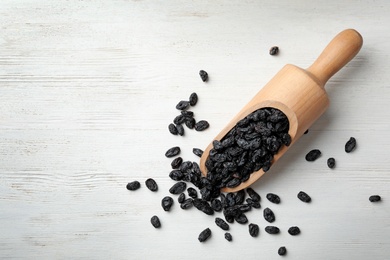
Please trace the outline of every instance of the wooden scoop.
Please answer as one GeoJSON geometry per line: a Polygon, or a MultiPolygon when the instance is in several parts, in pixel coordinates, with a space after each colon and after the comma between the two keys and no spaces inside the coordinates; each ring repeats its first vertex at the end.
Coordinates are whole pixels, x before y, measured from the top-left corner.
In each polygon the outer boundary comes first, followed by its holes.
{"type": "MultiPolygon", "coordinates": [[[[242,109],[218,135],[213,139],[220,141],[236,124],[239,121],[254,111],[261,108],[268,107],[272,107],[280,110],[289,118],[289,134],[292,140],[290,145],[282,147],[273,158],[272,165],[277,162],[280,158],[326,110],[329,105],[329,100],[326,92],[324,88],[325,83],[357,54],[362,46],[363,40],[360,34],[356,31],[352,29],[348,29],[339,33],[327,46],[315,62],[306,70],[290,64],[285,65],[254,97],[250,102],[245,105],[242,109]]],[[[262,169],[251,174],[250,178],[245,182],[234,188],[223,188],[223,192],[235,192],[250,186],[265,173],[262,169]]],[[[207,171],[205,163],[210,151],[213,147],[211,142],[204,152],[200,160],[200,168],[204,176],[207,176],[207,171]]]]}

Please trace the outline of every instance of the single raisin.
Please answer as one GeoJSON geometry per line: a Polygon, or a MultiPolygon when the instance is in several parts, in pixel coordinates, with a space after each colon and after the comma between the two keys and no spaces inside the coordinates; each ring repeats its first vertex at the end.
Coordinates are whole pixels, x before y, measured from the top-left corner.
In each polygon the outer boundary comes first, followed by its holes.
{"type": "Polygon", "coordinates": [[[289,228],[288,231],[289,234],[294,236],[300,234],[300,230],[299,227],[295,226],[293,226],[289,228]]]}
{"type": "Polygon", "coordinates": [[[201,157],[203,154],[203,150],[202,150],[198,148],[193,148],[193,152],[196,156],[201,157]]]}
{"type": "Polygon", "coordinates": [[[193,205],[193,199],[191,198],[187,198],[189,199],[185,199],[180,205],[181,208],[184,209],[188,209],[192,207],[193,205]]]}
{"type": "Polygon", "coordinates": [[[183,203],[184,202],[186,198],[185,199],[185,195],[186,194],[182,193],[178,196],[178,201],[179,203],[183,203]]]}
{"type": "Polygon", "coordinates": [[[287,251],[286,247],[283,246],[278,249],[278,254],[282,256],[286,254],[287,252],[287,251]]]}
{"type": "Polygon", "coordinates": [[[161,226],[160,219],[159,221],[158,215],[157,217],[156,215],[152,217],[151,220],[151,224],[156,228],[160,228],[161,226]]]}
{"type": "Polygon", "coordinates": [[[253,237],[257,237],[259,233],[259,226],[256,224],[251,223],[250,225],[249,223],[249,234],[253,237]]]}
{"type": "Polygon", "coordinates": [[[174,147],[173,147],[167,150],[165,154],[166,157],[169,158],[173,157],[179,154],[180,152],[180,147],[176,146],[174,147]]]}
{"type": "Polygon", "coordinates": [[[183,180],[184,176],[184,173],[177,169],[173,170],[172,170],[169,175],[169,176],[172,180],[179,181],[183,180]]]}
{"type": "Polygon", "coordinates": [[[212,199],[210,203],[211,208],[215,211],[218,212],[220,212],[222,209],[222,204],[220,200],[218,199],[212,199]]]}
{"type": "Polygon", "coordinates": [[[278,227],[274,226],[266,226],[265,229],[266,232],[270,234],[278,234],[280,231],[278,227]]]}
{"type": "Polygon", "coordinates": [[[336,163],[334,158],[328,158],[327,162],[327,166],[332,169],[335,167],[335,163],[336,163]]]}
{"type": "Polygon", "coordinates": [[[260,202],[261,197],[260,196],[258,193],[251,188],[250,187],[246,189],[246,191],[251,199],[254,201],[260,202]]]}
{"type": "Polygon", "coordinates": [[[193,205],[199,210],[208,215],[212,215],[214,214],[214,210],[213,209],[206,200],[201,199],[197,198],[195,199],[193,199],[193,205]]]}
{"type": "Polygon", "coordinates": [[[173,204],[173,199],[171,197],[167,196],[163,198],[161,203],[162,207],[164,210],[165,211],[169,211],[171,207],[173,204]]]}
{"type": "Polygon", "coordinates": [[[128,183],[126,187],[127,189],[132,191],[136,190],[140,188],[140,183],[138,181],[134,181],[129,183],[128,183]]]}
{"type": "Polygon", "coordinates": [[[195,125],[195,130],[198,131],[202,131],[208,128],[209,127],[209,123],[208,122],[204,120],[202,120],[198,121],[195,125]]]}
{"type": "Polygon", "coordinates": [[[199,74],[203,82],[206,82],[208,79],[208,73],[206,71],[202,70],[201,71],[200,69],[199,74]]]}
{"type": "Polygon", "coordinates": [[[248,220],[245,214],[243,213],[242,213],[234,218],[237,223],[241,224],[245,224],[249,221],[248,220]]]}
{"type": "Polygon", "coordinates": [[[311,201],[311,197],[306,193],[302,191],[300,191],[297,196],[302,202],[310,203],[309,202],[311,201]]]}
{"type": "Polygon", "coordinates": [[[198,240],[201,242],[205,242],[211,235],[211,230],[208,228],[207,228],[201,232],[198,237],[198,240]]]}
{"type": "Polygon", "coordinates": [[[255,201],[251,198],[247,198],[246,201],[248,205],[252,207],[257,209],[261,208],[260,202],[256,201],[255,201]]]}
{"type": "Polygon", "coordinates": [[[275,216],[272,210],[268,208],[265,208],[263,212],[264,219],[269,222],[271,223],[275,221],[275,216]]]}
{"type": "Polygon", "coordinates": [[[179,194],[185,191],[186,190],[186,186],[187,186],[185,182],[181,181],[176,183],[169,189],[169,192],[172,194],[179,194]]]}
{"type": "Polygon", "coordinates": [[[146,187],[150,190],[154,192],[158,190],[158,186],[155,180],[151,178],[148,178],[145,182],[146,187]]]}
{"type": "Polygon", "coordinates": [[[183,136],[184,134],[184,127],[180,124],[181,125],[176,125],[177,131],[178,131],[178,135],[183,136]]]}
{"type": "Polygon", "coordinates": [[[320,157],[321,153],[321,151],[317,149],[314,149],[312,150],[308,153],[306,154],[305,159],[308,161],[314,161],[320,157]]]}
{"type": "Polygon", "coordinates": [[[184,160],[180,157],[178,157],[174,159],[171,163],[172,170],[173,169],[178,169],[182,163],[183,161],[184,160]]]}
{"type": "Polygon", "coordinates": [[[280,203],[280,197],[277,195],[272,193],[268,193],[266,196],[266,197],[269,201],[273,203],[278,204],[280,203]]]}
{"type": "Polygon", "coordinates": [[[173,123],[170,123],[168,127],[170,133],[174,135],[177,135],[178,133],[178,131],[176,127],[173,123]]]}
{"type": "Polygon", "coordinates": [[[180,101],[176,106],[176,109],[180,110],[184,110],[188,108],[190,104],[190,103],[189,101],[185,101],[184,100],[180,101]]]}
{"type": "Polygon", "coordinates": [[[180,125],[185,122],[186,117],[181,114],[177,116],[176,116],[173,121],[174,125],[175,123],[177,128],[177,125],[180,125]]]}
{"type": "Polygon", "coordinates": [[[355,149],[356,145],[356,139],[354,137],[350,137],[350,138],[345,145],[345,152],[348,153],[352,152],[355,149]]]}
{"type": "Polygon", "coordinates": [[[218,217],[216,217],[215,221],[216,225],[220,227],[221,229],[225,230],[229,230],[229,224],[227,223],[222,219],[218,217]]]}
{"type": "Polygon", "coordinates": [[[189,103],[191,106],[195,106],[196,105],[198,101],[198,97],[196,93],[195,92],[191,94],[189,98],[189,103]]]}
{"type": "Polygon", "coordinates": [[[278,46],[274,46],[270,48],[269,53],[269,54],[273,56],[273,55],[277,55],[279,51],[279,47],[278,46]]]}
{"type": "Polygon", "coordinates": [[[372,202],[379,202],[381,199],[382,198],[378,195],[373,195],[369,197],[369,201],[372,202]]]}
{"type": "Polygon", "coordinates": [[[194,188],[190,187],[187,189],[188,195],[189,197],[193,198],[197,198],[198,196],[197,192],[194,188]]]}
{"type": "Polygon", "coordinates": [[[193,129],[195,127],[196,123],[195,119],[192,117],[188,118],[186,118],[185,123],[185,124],[189,129],[193,129]]]}
{"type": "Polygon", "coordinates": [[[232,235],[228,232],[226,232],[225,235],[224,234],[226,240],[230,242],[231,240],[232,242],[232,235]]]}
{"type": "Polygon", "coordinates": [[[186,118],[195,116],[193,115],[195,114],[191,111],[187,110],[182,110],[181,112],[182,113],[180,114],[186,118]]]}

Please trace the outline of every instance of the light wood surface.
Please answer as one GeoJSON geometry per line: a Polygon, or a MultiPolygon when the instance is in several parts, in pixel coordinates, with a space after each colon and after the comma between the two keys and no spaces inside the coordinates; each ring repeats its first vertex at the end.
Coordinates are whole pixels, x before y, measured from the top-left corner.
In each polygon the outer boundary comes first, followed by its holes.
{"type": "MultiPolygon", "coordinates": [[[[329,99],[324,87],[329,78],[337,72],[355,56],[361,48],[363,41],[361,36],[356,30],[350,29],[345,29],[333,38],[318,58],[307,70],[291,65],[287,65],[280,70],[238,113],[223,129],[213,140],[222,140],[225,135],[236,125],[236,123],[258,109],[269,107],[277,108],[284,113],[289,120],[289,134],[291,138],[291,144],[288,146],[283,146],[274,157],[272,164],[273,166],[317,119],[325,112],[329,105],[329,99]]],[[[236,192],[250,186],[262,176],[265,172],[261,169],[252,173],[248,180],[233,188],[223,188],[224,192],[236,192]]],[[[207,176],[207,171],[205,163],[213,146],[212,140],[205,150],[200,161],[200,167],[204,176],[207,176]]]]}
{"type": "Polygon", "coordinates": [[[0,235],[0,259],[282,259],[276,253],[279,246],[285,245],[289,253],[283,259],[358,259],[387,260],[390,254],[390,196],[389,125],[390,75],[390,4],[387,0],[343,1],[330,0],[326,1],[242,1],[68,0],[1,0],[0,5],[0,235]],[[193,147],[204,148],[260,89],[286,64],[293,64],[301,68],[309,68],[332,37],[346,28],[355,28],[364,38],[364,45],[355,58],[329,80],[325,88],[330,100],[329,108],[269,172],[252,186],[262,197],[262,209],[246,213],[249,221],[260,226],[259,238],[249,237],[247,225],[230,224],[231,244],[224,239],[224,232],[215,225],[214,218],[201,213],[193,208],[184,212],[176,202],[170,212],[164,212],[159,203],[174,183],[168,176],[171,161],[163,155],[168,148],[178,145],[182,148],[181,155],[185,160],[200,161],[192,152],[193,147]],[[197,120],[209,120],[210,128],[201,133],[185,128],[185,137],[169,135],[167,126],[179,112],[174,107],[179,101],[187,99],[192,92],[198,93],[199,103],[192,109],[197,120]],[[268,206],[275,212],[276,220],[273,224],[282,230],[278,236],[267,235],[263,228],[269,224],[262,218],[262,210],[268,206]],[[322,156],[313,163],[305,162],[304,155],[315,147],[322,151],[322,156]],[[353,135],[359,144],[353,153],[344,153],[344,144],[353,135]],[[208,226],[212,231],[212,237],[205,244],[197,241],[198,234],[208,226]],[[146,189],[144,182],[150,176],[159,183],[159,190],[154,193],[146,189]],[[312,203],[304,204],[295,197],[301,189],[312,196],[312,203]],[[274,205],[264,197],[269,191],[281,196],[282,204],[274,205]],[[134,192],[126,191],[126,183],[139,179],[142,188],[134,192]],[[163,225],[160,230],[153,229],[149,218],[158,214],[163,225]],[[294,238],[286,230],[293,225],[300,226],[302,233],[294,238]],[[381,194],[383,201],[377,204],[370,203],[367,198],[373,194],[381,194]],[[206,70],[210,77],[207,83],[202,82],[198,74],[200,69],[206,70]],[[336,158],[336,168],[332,170],[325,165],[328,157],[336,158]],[[281,52],[276,56],[270,56],[268,50],[277,44],[281,52]]]}

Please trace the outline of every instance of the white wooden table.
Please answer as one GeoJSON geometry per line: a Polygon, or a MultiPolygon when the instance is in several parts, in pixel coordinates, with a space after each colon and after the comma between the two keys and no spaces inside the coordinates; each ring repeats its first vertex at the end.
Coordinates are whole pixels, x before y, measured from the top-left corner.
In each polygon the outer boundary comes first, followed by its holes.
{"type": "Polygon", "coordinates": [[[390,84],[390,2],[386,0],[348,1],[330,0],[319,3],[312,1],[140,1],[112,0],[59,1],[2,0],[0,4],[0,236],[0,259],[281,259],[276,250],[284,244],[289,252],[284,259],[390,259],[390,162],[389,158],[390,138],[390,84]],[[364,37],[364,45],[357,57],[331,79],[326,86],[331,102],[330,108],[271,170],[252,187],[262,196],[262,208],[269,207],[274,209],[281,232],[278,236],[267,235],[261,209],[248,212],[249,221],[261,227],[259,238],[249,237],[247,225],[231,224],[232,243],[224,239],[224,232],[214,224],[214,218],[192,209],[183,212],[176,202],[170,213],[163,211],[159,203],[174,182],[168,177],[171,160],[164,157],[165,150],[177,144],[182,148],[181,156],[186,160],[198,160],[192,153],[192,147],[204,148],[245,103],[287,62],[307,68],[337,33],[345,28],[356,28],[364,37]],[[198,93],[199,102],[193,109],[197,120],[207,119],[211,126],[204,132],[187,131],[184,137],[170,135],[166,127],[179,112],[174,108],[177,102],[188,97],[193,92],[198,93]],[[313,163],[304,161],[305,154],[314,147],[322,150],[322,157],[313,163]],[[344,144],[352,135],[357,139],[358,147],[352,154],[344,153],[344,144]],[[153,193],[146,189],[144,181],[151,176],[159,183],[159,192],[153,193]],[[197,241],[198,234],[207,227],[213,231],[212,237],[204,244],[197,241]],[[301,189],[313,197],[312,204],[304,204],[295,197],[301,189]],[[282,203],[274,206],[264,198],[269,191],[281,196],[282,203]],[[132,193],[125,188],[127,182],[140,180],[142,188],[132,193]],[[162,229],[155,230],[149,222],[152,215],[158,215],[162,223],[162,229]],[[303,232],[294,238],[287,233],[288,226],[298,225],[303,232]],[[203,84],[198,74],[201,68],[210,74],[210,81],[203,84]],[[337,165],[333,171],[325,165],[328,157],[336,157],[337,165]],[[268,51],[273,44],[281,47],[279,56],[269,56],[268,51]],[[383,201],[374,205],[367,198],[373,194],[381,194],[383,201]]]}

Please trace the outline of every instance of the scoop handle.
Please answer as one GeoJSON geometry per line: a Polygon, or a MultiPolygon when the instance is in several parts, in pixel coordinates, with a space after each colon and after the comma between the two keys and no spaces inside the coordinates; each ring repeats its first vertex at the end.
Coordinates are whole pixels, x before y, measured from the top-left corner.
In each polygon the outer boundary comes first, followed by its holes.
{"type": "Polygon", "coordinates": [[[362,46],[363,42],[363,38],[356,30],[352,29],[346,29],[335,36],[329,44],[325,48],[318,58],[315,61],[306,71],[310,73],[317,80],[319,84],[323,87],[327,81],[345,65],[358,53],[362,46]]]}

